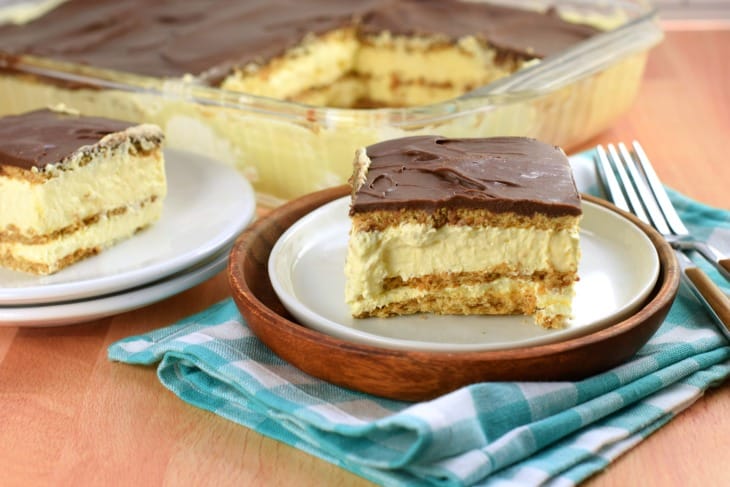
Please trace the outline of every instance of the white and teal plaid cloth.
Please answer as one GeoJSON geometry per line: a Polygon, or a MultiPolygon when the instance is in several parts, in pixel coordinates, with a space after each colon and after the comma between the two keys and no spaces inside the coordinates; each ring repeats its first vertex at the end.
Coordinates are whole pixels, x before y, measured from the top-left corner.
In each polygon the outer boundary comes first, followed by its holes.
{"type": "MultiPolygon", "coordinates": [[[[156,365],[160,381],[183,400],[298,448],[382,485],[574,485],[599,471],[700,398],[709,387],[720,385],[730,374],[730,346],[692,296],[682,291],[661,328],[630,362],[604,373],[579,382],[480,383],[469,386],[428,402],[410,403],[388,400],[340,388],[307,375],[279,359],[249,331],[231,298],[169,327],[118,341],[109,348],[109,359],[134,364],[156,365]]],[[[672,192],[672,197],[690,228],[726,252],[730,251],[730,213],[706,207],[672,192]]],[[[717,282],[729,289],[713,269],[704,266],[717,282]]]]}

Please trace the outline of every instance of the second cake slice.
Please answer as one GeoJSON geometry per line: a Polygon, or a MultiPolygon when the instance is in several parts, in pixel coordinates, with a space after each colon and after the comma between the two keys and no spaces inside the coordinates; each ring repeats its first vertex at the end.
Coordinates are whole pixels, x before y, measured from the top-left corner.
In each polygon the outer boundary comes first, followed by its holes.
{"type": "Polygon", "coordinates": [[[0,119],[0,266],[36,274],[50,274],[86,257],[93,255],[155,222],[160,218],[167,189],[162,147],[163,133],[157,126],[145,124],[137,125],[118,120],[77,115],[63,111],[39,110],[0,119]]]}
{"type": "Polygon", "coordinates": [[[418,136],[379,143],[360,150],[356,158],[350,214],[352,221],[346,266],[346,300],[354,317],[379,317],[426,312],[445,314],[532,314],[538,324],[546,328],[561,327],[570,316],[580,254],[578,226],[582,213],[580,201],[568,160],[559,148],[529,138],[450,139],[434,136],[418,136]]]}

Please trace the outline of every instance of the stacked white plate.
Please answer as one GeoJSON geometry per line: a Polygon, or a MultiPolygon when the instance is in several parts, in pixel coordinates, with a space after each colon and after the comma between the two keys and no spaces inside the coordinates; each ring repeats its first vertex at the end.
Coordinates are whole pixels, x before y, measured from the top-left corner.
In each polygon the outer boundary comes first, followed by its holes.
{"type": "Polygon", "coordinates": [[[235,239],[252,220],[255,214],[254,192],[248,182],[231,167],[196,154],[166,149],[165,153],[168,190],[161,219],[149,228],[93,257],[86,259],[49,276],[36,276],[0,268],[0,326],[55,326],[91,320],[144,306],[186,290],[213,276],[225,268],[230,249],[235,239]]]}

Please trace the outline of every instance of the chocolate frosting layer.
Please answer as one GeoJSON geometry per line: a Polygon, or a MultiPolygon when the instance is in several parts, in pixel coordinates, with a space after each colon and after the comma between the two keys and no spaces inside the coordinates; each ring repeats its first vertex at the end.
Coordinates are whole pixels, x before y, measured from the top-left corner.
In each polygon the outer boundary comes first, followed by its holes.
{"type": "Polygon", "coordinates": [[[421,35],[429,36],[440,35],[452,40],[472,35],[488,43],[493,47],[523,56],[541,58],[557,53],[598,33],[597,29],[587,25],[570,23],[560,18],[554,10],[549,10],[545,13],[486,3],[466,2],[455,0],[400,0],[383,2],[365,15],[361,28],[362,33],[376,34],[385,30],[398,35],[416,36],[421,35]]]}
{"type": "Polygon", "coordinates": [[[96,144],[105,136],[111,133],[122,131],[135,124],[103,118],[71,115],[44,109],[22,114],[0,118],[0,165],[12,165],[25,169],[42,168],[49,164],[57,163],[83,146],[96,144]]]}
{"type": "Polygon", "coordinates": [[[537,212],[553,216],[582,214],[580,199],[567,157],[559,148],[533,139],[521,137],[505,137],[462,139],[449,139],[437,136],[416,136],[377,143],[366,148],[370,162],[365,181],[355,193],[350,210],[351,214],[376,210],[391,210],[400,208],[434,210],[440,207],[484,208],[496,212],[513,212],[524,215],[531,215],[537,212]]]}
{"type": "Polygon", "coordinates": [[[386,30],[396,34],[440,34],[452,40],[471,34],[487,40],[500,49],[533,57],[543,57],[562,50],[596,33],[595,29],[566,22],[553,15],[491,5],[448,0],[200,0],[183,2],[170,0],[69,0],[42,17],[23,26],[0,26],[0,50],[12,55],[28,54],[139,74],[161,77],[177,77],[187,74],[200,75],[215,85],[234,67],[252,63],[263,63],[297,45],[309,34],[318,34],[345,26],[357,26],[362,35],[375,34],[386,30]]]}

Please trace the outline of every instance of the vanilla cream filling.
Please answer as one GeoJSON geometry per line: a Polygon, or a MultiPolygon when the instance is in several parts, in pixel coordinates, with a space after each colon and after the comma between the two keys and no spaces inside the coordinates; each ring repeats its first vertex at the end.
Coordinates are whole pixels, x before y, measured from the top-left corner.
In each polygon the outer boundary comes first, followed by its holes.
{"type": "Polygon", "coordinates": [[[302,92],[292,97],[292,100],[312,105],[339,107],[350,107],[363,101],[390,106],[407,106],[426,105],[454,98],[464,93],[467,87],[458,85],[445,85],[422,83],[407,83],[394,85],[392,78],[385,76],[375,78],[361,77],[363,78],[345,77],[331,84],[302,92]]]}
{"type": "Polygon", "coordinates": [[[355,232],[350,235],[345,271],[347,279],[346,288],[346,301],[353,302],[360,298],[374,299],[382,294],[382,286],[384,278],[397,276],[404,280],[414,277],[448,272],[455,273],[488,271],[499,266],[506,266],[525,275],[530,275],[536,271],[553,270],[560,272],[577,272],[579,253],[579,236],[577,228],[555,231],[518,228],[478,227],[445,225],[437,229],[426,225],[409,223],[387,228],[383,231],[355,232]]]}
{"type": "Polygon", "coordinates": [[[458,84],[444,85],[424,83],[400,84],[394,85],[390,77],[384,76],[365,79],[362,91],[366,93],[369,100],[376,103],[381,103],[387,106],[412,106],[427,105],[455,98],[467,91],[481,85],[464,85],[458,84]]]}
{"type": "Polygon", "coordinates": [[[55,174],[43,182],[32,182],[27,180],[6,177],[0,178],[0,207],[4,209],[0,214],[0,242],[2,234],[12,227],[23,236],[28,237],[48,234],[82,221],[97,214],[156,196],[161,202],[166,194],[166,181],[162,153],[153,151],[143,155],[135,154],[130,142],[126,142],[112,149],[101,150],[93,154],[94,158],[85,165],[80,165],[78,161],[68,170],[49,168],[55,174]]]}
{"type": "Polygon", "coordinates": [[[221,86],[223,89],[282,99],[290,98],[315,86],[326,86],[335,82],[346,73],[352,71],[359,44],[352,29],[344,29],[326,34],[318,38],[305,40],[301,46],[291,50],[281,58],[273,60],[263,67],[251,66],[235,72],[223,81],[221,86]]]}
{"type": "Polygon", "coordinates": [[[360,101],[369,99],[368,84],[368,80],[361,78],[350,76],[345,76],[332,83],[307,89],[291,97],[292,100],[297,102],[311,105],[337,107],[351,107],[355,105],[360,101]]]}
{"type": "Polygon", "coordinates": [[[66,257],[72,255],[77,251],[97,248],[100,250],[110,246],[122,239],[132,236],[138,229],[146,227],[160,218],[164,201],[160,198],[152,202],[130,206],[123,213],[103,214],[92,224],[83,226],[74,232],[62,235],[58,238],[42,244],[25,244],[17,242],[0,242],[0,259],[4,256],[9,256],[12,260],[50,267],[48,271],[53,273],[57,268],[57,264],[66,257]]]}
{"type": "Polygon", "coordinates": [[[474,37],[463,37],[455,45],[449,40],[444,40],[439,43],[438,39],[391,36],[388,32],[372,38],[359,49],[355,70],[358,73],[373,77],[389,78],[396,73],[399,79],[411,81],[420,80],[435,84],[445,84],[478,87],[486,81],[511,74],[509,70],[501,67],[495,62],[496,51],[485,46],[474,37]]]}

